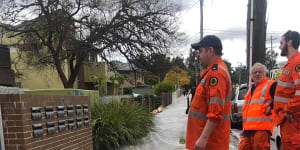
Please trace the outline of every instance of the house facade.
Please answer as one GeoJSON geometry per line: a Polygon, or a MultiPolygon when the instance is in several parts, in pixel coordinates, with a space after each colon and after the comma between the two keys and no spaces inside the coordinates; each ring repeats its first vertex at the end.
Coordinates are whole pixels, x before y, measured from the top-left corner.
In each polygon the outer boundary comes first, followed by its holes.
{"type": "Polygon", "coordinates": [[[131,91],[129,90],[135,88],[139,85],[144,84],[144,74],[143,70],[135,67],[135,66],[128,64],[130,63],[125,63],[118,61],[114,61],[116,62],[113,62],[115,70],[126,77],[126,79],[123,84],[120,85],[119,90],[122,91],[123,94],[128,94],[127,91],[131,91]]]}

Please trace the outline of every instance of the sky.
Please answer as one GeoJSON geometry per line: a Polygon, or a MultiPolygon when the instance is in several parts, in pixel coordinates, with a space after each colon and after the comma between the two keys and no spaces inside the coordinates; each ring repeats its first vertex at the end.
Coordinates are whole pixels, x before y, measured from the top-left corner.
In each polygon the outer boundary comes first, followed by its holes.
{"type": "MultiPolygon", "coordinates": [[[[241,64],[246,65],[246,30],[247,8],[248,0],[204,0],[203,14],[204,36],[210,34],[214,34],[220,37],[222,41],[224,54],[222,57],[232,63],[233,68],[241,64]]],[[[270,40],[272,35],[273,49],[280,54],[279,45],[281,35],[288,30],[294,30],[300,32],[300,25],[299,12],[300,0],[267,0],[267,37],[266,48],[271,47],[270,40]]],[[[188,37],[186,44],[185,44],[176,50],[175,55],[187,58],[189,54],[190,44],[199,41],[200,37],[200,5],[199,0],[184,0],[183,5],[184,10],[180,15],[180,31],[186,33],[188,37]]],[[[277,61],[280,62],[288,60],[284,57],[278,56],[277,61]]]]}

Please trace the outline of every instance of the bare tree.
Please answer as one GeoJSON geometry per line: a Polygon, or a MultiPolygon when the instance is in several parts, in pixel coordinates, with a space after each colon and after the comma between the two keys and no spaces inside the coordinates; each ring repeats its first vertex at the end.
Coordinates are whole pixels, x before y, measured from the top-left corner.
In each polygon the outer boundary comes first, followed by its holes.
{"type": "Polygon", "coordinates": [[[177,37],[176,16],[176,11],[180,10],[179,5],[173,0],[70,0],[3,0],[4,4],[0,11],[1,16],[0,27],[4,27],[7,31],[12,31],[10,37],[19,39],[20,51],[22,51],[22,57],[27,57],[28,64],[33,65],[37,68],[43,68],[50,65],[56,69],[65,88],[69,88],[73,87],[74,82],[81,66],[84,60],[89,53],[96,54],[108,62],[111,55],[122,55],[129,61],[141,55],[148,56],[154,53],[160,53],[169,49],[172,42],[176,41],[177,37]],[[69,77],[65,74],[62,67],[64,63],[68,64],[70,71],[69,77]]]}

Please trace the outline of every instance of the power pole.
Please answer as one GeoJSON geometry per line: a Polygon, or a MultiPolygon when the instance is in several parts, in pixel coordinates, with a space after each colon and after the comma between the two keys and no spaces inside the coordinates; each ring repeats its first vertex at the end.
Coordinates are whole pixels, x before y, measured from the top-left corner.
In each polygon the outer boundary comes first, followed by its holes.
{"type": "Polygon", "coordinates": [[[266,54],[266,60],[267,60],[265,64],[269,70],[276,66],[276,53],[273,49],[273,40],[275,40],[278,38],[273,38],[272,33],[271,36],[269,40],[265,40],[268,41],[270,40],[271,45],[270,47],[266,47],[266,49],[270,49],[266,52],[267,56],[266,54]]]}
{"type": "Polygon", "coordinates": [[[203,0],[200,0],[200,40],[202,40],[203,36],[203,0]]]}
{"type": "Polygon", "coordinates": [[[277,39],[278,38],[273,38],[271,33],[271,40],[270,38],[271,42],[271,50],[273,50],[273,42],[272,41],[277,39]]]}
{"type": "MultiPolygon", "coordinates": [[[[203,0],[200,0],[200,42],[203,38],[203,0]]],[[[198,81],[198,62],[197,58],[198,56],[196,55],[195,67],[196,77],[196,84],[197,86],[199,82],[198,81]]]]}
{"type": "Polygon", "coordinates": [[[247,23],[247,63],[248,71],[250,74],[250,69],[253,63],[258,62],[265,64],[265,57],[266,49],[265,45],[266,39],[266,12],[267,4],[266,0],[248,0],[248,4],[247,23]]]}
{"type": "Polygon", "coordinates": [[[272,33],[270,39],[269,39],[265,41],[270,41],[271,45],[270,47],[266,47],[266,48],[270,48],[271,52],[273,49],[273,40],[276,40],[278,38],[273,38],[272,33]]]}
{"type": "Polygon", "coordinates": [[[247,36],[247,53],[248,57],[247,58],[247,66],[250,67],[253,63],[257,62],[264,63],[265,59],[265,53],[266,49],[265,45],[266,39],[266,12],[267,4],[266,0],[248,0],[248,8],[247,27],[248,31],[247,36]],[[251,50],[252,48],[252,58],[249,58],[251,54],[250,48],[251,50]],[[251,24],[253,24],[252,29],[250,32],[251,28],[251,24]],[[250,43],[252,40],[252,46],[251,43],[250,43]],[[251,63],[251,64],[248,63],[252,62],[251,63]]]}
{"type": "Polygon", "coordinates": [[[272,37],[272,33],[271,36],[271,50],[273,50],[272,41],[273,40],[272,37]]]}

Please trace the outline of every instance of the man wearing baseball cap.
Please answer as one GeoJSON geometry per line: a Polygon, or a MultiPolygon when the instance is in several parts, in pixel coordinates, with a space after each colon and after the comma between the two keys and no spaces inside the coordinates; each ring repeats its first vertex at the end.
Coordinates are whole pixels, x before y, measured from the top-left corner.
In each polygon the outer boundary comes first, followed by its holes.
{"type": "Polygon", "coordinates": [[[213,35],[208,35],[203,38],[200,42],[192,44],[192,48],[198,52],[198,57],[199,63],[206,69],[201,72],[200,78],[200,82],[197,86],[195,94],[190,107],[188,118],[186,140],[186,149],[203,150],[229,150],[230,130],[231,90],[231,80],[230,75],[228,69],[226,65],[223,61],[221,57],[222,53],[222,45],[221,41],[217,36],[213,35]]]}

